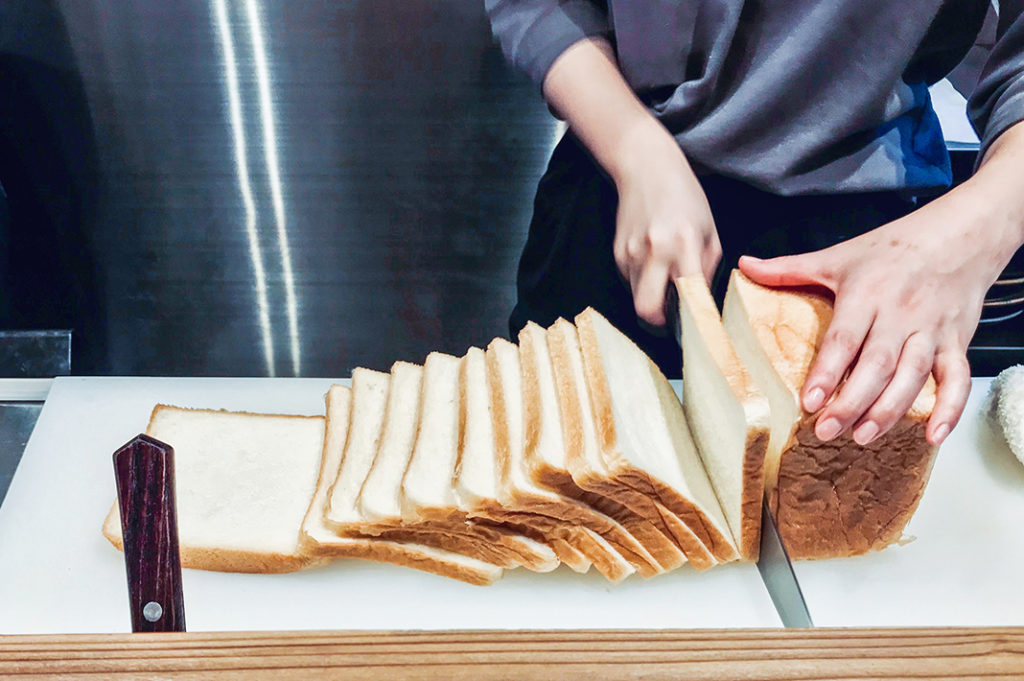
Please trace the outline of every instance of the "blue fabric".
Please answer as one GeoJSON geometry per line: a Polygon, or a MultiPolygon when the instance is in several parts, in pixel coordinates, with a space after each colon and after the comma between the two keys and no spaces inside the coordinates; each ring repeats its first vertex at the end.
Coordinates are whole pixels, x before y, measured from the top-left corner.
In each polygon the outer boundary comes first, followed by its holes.
{"type": "Polygon", "coordinates": [[[931,99],[927,84],[923,82],[908,83],[913,94],[913,104],[911,109],[878,129],[878,138],[894,137],[900,151],[904,172],[904,186],[911,189],[920,188],[948,187],[952,181],[952,170],[940,123],[931,103],[931,99]]]}

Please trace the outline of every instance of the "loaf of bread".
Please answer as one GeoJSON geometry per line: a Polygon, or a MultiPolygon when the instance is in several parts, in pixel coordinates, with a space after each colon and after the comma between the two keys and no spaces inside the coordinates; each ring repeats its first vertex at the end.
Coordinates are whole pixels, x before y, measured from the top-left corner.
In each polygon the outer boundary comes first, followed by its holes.
{"type": "MultiPolygon", "coordinates": [[[[766,493],[792,558],[818,558],[865,553],[896,541],[922,495],[934,453],[924,440],[924,426],[935,399],[932,381],[893,431],[864,448],[845,438],[823,444],[813,437],[814,415],[803,413],[797,396],[831,314],[829,299],[811,292],[765,290],[735,273],[721,318],[701,277],[677,279],[684,363],[682,404],[659,369],[634,343],[592,309],[545,329],[531,322],[520,332],[518,345],[501,339],[457,357],[431,352],[423,366],[397,361],[388,373],[356,368],[351,387],[333,386],[325,397],[326,418],[234,413],[157,406],[146,433],[175,447],[180,547],[184,567],[245,572],[281,572],[312,567],[335,558],[357,558],[401,565],[479,585],[491,584],[510,568],[546,572],[562,564],[579,573],[594,569],[612,582],[667,573],[688,563],[699,571],[732,560],[757,559],[763,498],[766,493]]],[[[120,547],[120,526],[116,503],[104,523],[103,534],[120,547]]]]}
{"type": "Polygon", "coordinates": [[[737,351],[757,385],[770,400],[771,430],[765,465],[768,500],[790,557],[797,559],[827,558],[863,554],[898,542],[924,491],[936,451],[925,439],[925,427],[935,402],[935,381],[930,377],[909,411],[891,430],[866,446],[857,445],[847,434],[829,442],[820,442],[814,434],[815,414],[804,413],[798,396],[832,317],[831,299],[822,292],[802,289],[771,289],[755,284],[737,271],[732,274],[723,310],[723,321],[737,351]]]}

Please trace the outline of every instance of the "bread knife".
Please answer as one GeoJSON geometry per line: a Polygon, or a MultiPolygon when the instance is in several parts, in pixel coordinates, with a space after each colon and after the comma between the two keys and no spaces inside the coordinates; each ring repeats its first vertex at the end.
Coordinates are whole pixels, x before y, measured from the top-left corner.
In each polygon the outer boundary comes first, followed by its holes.
{"type": "MultiPolygon", "coordinates": [[[[759,557],[756,566],[784,628],[812,628],[813,623],[799,584],[766,498],[763,498],[762,506],[759,557]]],[[[666,294],[666,320],[682,352],[680,300],[676,286],[670,281],[666,294]]]]}
{"type": "Polygon", "coordinates": [[[184,632],[185,628],[182,582],[177,528],[174,474],[174,455],[172,446],[145,435],[139,435],[114,453],[113,457],[119,504],[132,626],[133,632],[184,632]]]}

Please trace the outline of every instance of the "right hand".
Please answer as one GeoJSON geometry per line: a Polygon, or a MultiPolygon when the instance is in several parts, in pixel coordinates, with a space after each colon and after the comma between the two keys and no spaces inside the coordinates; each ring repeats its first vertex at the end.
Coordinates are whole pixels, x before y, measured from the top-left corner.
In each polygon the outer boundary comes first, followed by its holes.
{"type": "Polygon", "coordinates": [[[619,197],[615,236],[613,248],[616,264],[631,288],[637,317],[654,326],[663,326],[666,322],[664,310],[666,288],[677,277],[701,273],[709,283],[722,256],[721,245],[706,197],[700,184],[674,139],[657,123],[653,121],[657,127],[638,133],[628,148],[629,159],[618,165],[614,178],[619,197]]]}
{"type": "Polygon", "coordinates": [[[615,261],[632,290],[634,304],[638,317],[656,327],[665,325],[664,306],[667,287],[675,277],[701,273],[710,281],[721,257],[721,248],[708,203],[699,182],[674,138],[633,93],[620,72],[613,47],[603,38],[582,39],[567,49],[554,61],[543,83],[544,94],[551,107],[561,114],[614,181],[620,198],[613,246],[615,261]]]}

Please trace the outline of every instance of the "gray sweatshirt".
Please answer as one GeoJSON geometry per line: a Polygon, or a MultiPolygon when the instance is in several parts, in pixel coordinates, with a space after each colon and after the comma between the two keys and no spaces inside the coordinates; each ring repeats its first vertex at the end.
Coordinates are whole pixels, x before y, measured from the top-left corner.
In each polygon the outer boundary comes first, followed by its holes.
{"type": "MultiPolygon", "coordinates": [[[[950,183],[949,159],[927,88],[955,66],[974,42],[989,4],[988,0],[606,0],[485,0],[494,32],[509,59],[541,84],[554,60],[570,45],[586,37],[605,36],[613,43],[624,79],[672,134],[698,172],[727,175],[781,195],[904,189],[924,193],[950,183]]],[[[1004,129],[1024,118],[1024,0],[1002,0],[996,43],[969,103],[969,114],[985,149],[1004,129]]]]}

